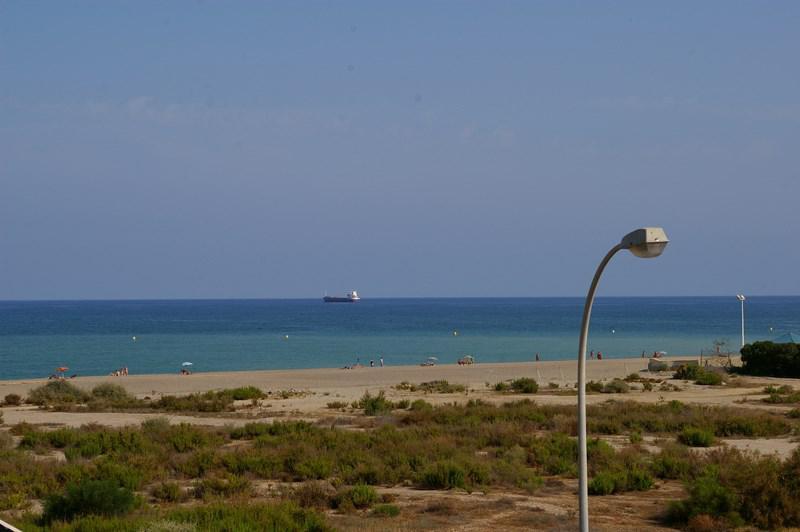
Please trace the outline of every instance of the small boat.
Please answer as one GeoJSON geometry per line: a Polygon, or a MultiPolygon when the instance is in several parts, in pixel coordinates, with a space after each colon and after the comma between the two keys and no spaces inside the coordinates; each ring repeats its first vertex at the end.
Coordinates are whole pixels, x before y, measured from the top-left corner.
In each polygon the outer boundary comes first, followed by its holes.
{"type": "Polygon", "coordinates": [[[352,290],[354,291],[349,292],[344,296],[329,296],[325,295],[323,298],[323,302],[355,302],[361,300],[356,290],[352,290]]]}

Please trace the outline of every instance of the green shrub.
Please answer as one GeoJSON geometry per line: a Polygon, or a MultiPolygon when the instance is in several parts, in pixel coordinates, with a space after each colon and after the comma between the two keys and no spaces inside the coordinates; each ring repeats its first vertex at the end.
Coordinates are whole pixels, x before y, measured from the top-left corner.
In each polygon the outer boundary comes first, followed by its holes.
{"type": "Polygon", "coordinates": [[[411,411],[421,412],[422,411],[432,411],[434,406],[422,399],[417,399],[412,402],[409,407],[411,411]]]}
{"type": "Polygon", "coordinates": [[[53,495],[47,498],[42,519],[46,523],[56,520],[69,521],[78,516],[87,515],[101,515],[108,516],[125,514],[132,510],[135,505],[136,500],[131,490],[120,486],[115,481],[103,480],[85,480],[75,484],[68,485],[64,493],[53,495]]]}
{"type": "Polygon", "coordinates": [[[120,385],[111,383],[104,383],[96,386],[92,389],[91,394],[94,397],[108,400],[114,403],[126,403],[135,399],[125,388],[120,385]]]}
{"type": "Polygon", "coordinates": [[[719,385],[724,381],[721,375],[715,372],[703,370],[698,375],[695,381],[696,384],[703,385],[719,385]]]}
{"type": "Polygon", "coordinates": [[[765,376],[796,378],[800,377],[800,345],[791,343],[776,343],[765,341],[745,345],[741,350],[742,367],[738,370],[743,374],[765,376]]]}
{"type": "Polygon", "coordinates": [[[337,494],[333,501],[334,507],[339,509],[346,510],[354,508],[359,509],[368,508],[380,500],[377,491],[372,486],[362,485],[353,486],[352,488],[346,489],[337,494]]]}
{"type": "Polygon", "coordinates": [[[415,385],[405,381],[404,381],[395,387],[399,390],[414,392],[419,391],[426,393],[462,393],[466,391],[466,386],[459,384],[451,384],[446,380],[435,380],[415,385]]]}
{"type": "Polygon", "coordinates": [[[630,389],[628,384],[624,381],[620,379],[613,379],[613,380],[605,384],[603,388],[603,393],[628,393],[630,389]]]}
{"type": "Polygon", "coordinates": [[[311,509],[304,509],[289,501],[279,504],[256,504],[226,503],[206,504],[200,506],[177,509],[167,514],[167,518],[176,522],[193,524],[196,530],[237,531],[256,531],[307,532],[322,532],[333,531],[332,527],[328,526],[320,513],[311,509]]]}
{"type": "Polygon", "coordinates": [[[391,504],[378,504],[372,509],[371,516],[376,517],[397,517],[400,513],[400,509],[397,505],[391,504]]]}
{"type": "Polygon", "coordinates": [[[494,385],[494,390],[500,392],[504,392],[510,390],[511,388],[510,384],[506,382],[499,382],[494,385]]]}
{"type": "Polygon", "coordinates": [[[591,495],[606,495],[630,491],[644,491],[650,489],[653,485],[653,478],[650,472],[640,467],[634,467],[626,471],[604,471],[600,472],[593,477],[588,486],[588,490],[591,495]]]}
{"type": "Polygon", "coordinates": [[[163,482],[151,488],[151,494],[157,501],[176,503],[174,502],[179,502],[184,499],[184,494],[177,482],[163,482]]]}
{"type": "Polygon", "coordinates": [[[696,380],[703,370],[699,365],[695,364],[684,364],[679,367],[673,376],[674,379],[683,380],[688,380],[692,381],[696,380]]]}
{"type": "Polygon", "coordinates": [[[307,481],[294,489],[290,498],[304,508],[319,508],[323,509],[334,504],[334,500],[336,496],[336,491],[330,482],[320,481],[307,481]]]}
{"type": "Polygon", "coordinates": [[[49,382],[30,391],[28,395],[28,402],[41,406],[51,406],[63,404],[77,404],[86,402],[90,396],[82,390],[68,381],[60,380],[55,380],[49,382]]]}
{"type": "Polygon", "coordinates": [[[742,525],[742,520],[737,511],[739,506],[735,493],[730,489],[720,484],[719,480],[716,476],[709,474],[692,481],[688,487],[689,495],[688,499],[671,503],[668,508],[668,521],[686,523],[691,518],[698,515],[706,515],[723,517],[735,526],[742,525]]]}
{"type": "Polygon", "coordinates": [[[678,436],[678,441],[692,447],[709,447],[715,442],[714,434],[708,430],[692,427],[686,427],[678,436]]]}
{"type": "Polygon", "coordinates": [[[403,400],[397,401],[394,405],[395,409],[399,409],[404,410],[409,408],[411,403],[410,400],[406,399],[401,399],[403,400]]]}
{"type": "Polygon", "coordinates": [[[347,408],[348,404],[348,403],[341,401],[334,401],[332,402],[328,402],[326,406],[330,409],[342,410],[347,408]]]}
{"type": "Polygon", "coordinates": [[[427,467],[423,472],[419,483],[421,488],[428,489],[441,489],[466,488],[466,472],[462,467],[452,462],[446,461],[444,462],[438,462],[427,467]]]}
{"type": "Polygon", "coordinates": [[[225,498],[229,498],[236,495],[246,495],[250,493],[251,489],[251,484],[249,480],[243,476],[233,475],[229,475],[225,477],[215,477],[202,479],[194,488],[194,493],[196,497],[205,499],[210,497],[217,496],[225,498]]]}
{"type": "Polygon", "coordinates": [[[510,383],[512,390],[517,393],[529,394],[533,394],[538,392],[538,384],[534,379],[526,377],[522,377],[514,380],[510,383]]]}
{"type": "Polygon", "coordinates": [[[617,486],[625,483],[620,473],[601,472],[593,477],[588,486],[588,491],[590,495],[609,495],[618,491],[617,486]]]}
{"type": "Polygon", "coordinates": [[[586,382],[586,392],[593,392],[602,393],[604,390],[604,386],[602,382],[592,381],[586,382]]]}
{"type": "Polygon", "coordinates": [[[221,393],[226,393],[232,395],[230,396],[235,400],[260,399],[265,397],[264,392],[260,389],[254,386],[248,386],[225,390],[221,393]]]}
{"type": "Polygon", "coordinates": [[[12,393],[6,395],[4,399],[4,404],[8,406],[19,406],[22,402],[22,398],[17,394],[12,393]]]}
{"type": "Polygon", "coordinates": [[[393,403],[386,398],[384,392],[380,391],[377,396],[373,396],[367,391],[356,404],[356,407],[364,410],[364,414],[368,416],[373,416],[387,413],[391,411],[394,407],[393,403]]]}

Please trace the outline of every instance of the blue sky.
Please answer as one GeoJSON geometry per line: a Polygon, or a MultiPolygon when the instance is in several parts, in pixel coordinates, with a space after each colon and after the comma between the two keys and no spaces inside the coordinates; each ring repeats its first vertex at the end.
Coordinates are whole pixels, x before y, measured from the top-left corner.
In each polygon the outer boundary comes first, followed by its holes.
{"type": "Polygon", "coordinates": [[[399,2],[3,2],[0,9],[0,299],[234,297],[309,297],[356,288],[365,296],[528,296],[583,295],[598,260],[625,232],[644,225],[663,225],[672,241],[663,257],[649,262],[622,255],[607,269],[600,295],[800,294],[798,230],[800,187],[800,5],[796,2],[399,2]]]}

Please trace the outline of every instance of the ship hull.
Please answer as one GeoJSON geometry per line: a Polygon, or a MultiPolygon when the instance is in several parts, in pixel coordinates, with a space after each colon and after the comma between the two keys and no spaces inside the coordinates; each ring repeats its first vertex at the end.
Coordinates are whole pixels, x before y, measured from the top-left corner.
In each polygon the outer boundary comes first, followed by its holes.
{"type": "Polygon", "coordinates": [[[355,299],[344,297],[337,297],[325,296],[323,299],[324,302],[331,303],[352,303],[357,301],[357,299],[355,299]]]}

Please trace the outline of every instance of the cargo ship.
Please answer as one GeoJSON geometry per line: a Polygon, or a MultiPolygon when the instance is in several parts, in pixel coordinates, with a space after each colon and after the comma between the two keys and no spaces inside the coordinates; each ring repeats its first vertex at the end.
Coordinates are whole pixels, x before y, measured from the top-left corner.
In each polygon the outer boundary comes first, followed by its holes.
{"type": "Polygon", "coordinates": [[[356,290],[353,290],[342,297],[340,296],[329,296],[325,295],[323,298],[323,302],[355,302],[361,300],[356,290]]]}

